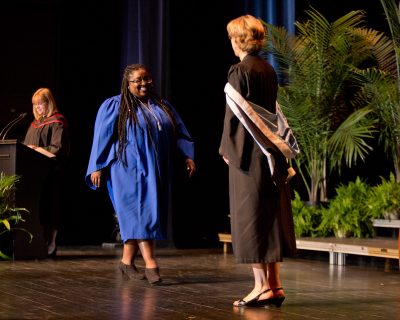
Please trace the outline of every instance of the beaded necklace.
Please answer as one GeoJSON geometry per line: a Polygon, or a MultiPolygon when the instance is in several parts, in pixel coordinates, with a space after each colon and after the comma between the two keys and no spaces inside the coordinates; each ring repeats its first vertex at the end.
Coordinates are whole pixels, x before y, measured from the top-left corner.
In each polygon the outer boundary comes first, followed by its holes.
{"type": "Polygon", "coordinates": [[[146,104],[144,103],[140,100],[139,100],[142,105],[143,106],[147,109],[148,109],[150,113],[151,113],[155,120],[157,125],[158,130],[161,131],[162,131],[162,128],[160,120],[157,116],[155,112],[149,103],[146,104]]]}

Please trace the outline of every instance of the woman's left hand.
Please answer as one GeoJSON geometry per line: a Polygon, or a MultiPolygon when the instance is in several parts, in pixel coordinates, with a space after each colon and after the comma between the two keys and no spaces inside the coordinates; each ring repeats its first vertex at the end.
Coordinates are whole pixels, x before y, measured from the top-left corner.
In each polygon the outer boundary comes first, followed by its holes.
{"type": "Polygon", "coordinates": [[[98,188],[101,186],[102,171],[101,170],[97,170],[99,171],[92,172],[90,178],[93,185],[98,188]]]}
{"type": "Polygon", "coordinates": [[[196,166],[194,161],[192,159],[188,158],[188,160],[187,158],[185,162],[186,166],[186,169],[189,177],[192,177],[196,170],[196,166]]]}

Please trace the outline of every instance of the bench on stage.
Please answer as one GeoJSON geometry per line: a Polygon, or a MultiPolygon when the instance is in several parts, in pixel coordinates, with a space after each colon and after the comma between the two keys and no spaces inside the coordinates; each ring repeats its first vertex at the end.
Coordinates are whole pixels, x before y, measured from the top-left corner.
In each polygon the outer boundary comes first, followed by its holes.
{"type": "Polygon", "coordinates": [[[386,237],[361,239],[359,238],[340,238],[329,237],[325,238],[300,238],[296,240],[297,249],[329,252],[329,263],[341,266],[345,265],[345,260],[346,254],[361,255],[365,256],[380,257],[388,259],[399,259],[399,253],[397,244],[397,240],[386,237]]]}
{"type": "MultiPolygon", "coordinates": [[[[389,237],[359,238],[341,238],[329,237],[323,238],[301,237],[296,240],[297,249],[302,250],[309,250],[325,252],[329,252],[329,263],[331,264],[343,266],[345,263],[346,254],[350,254],[377,257],[382,257],[388,259],[399,259],[399,269],[400,267],[400,240],[397,234],[397,239],[389,237]]],[[[400,228],[400,220],[393,220],[379,219],[373,221],[373,226],[378,227],[391,228],[399,230],[400,228]]],[[[223,252],[228,253],[228,244],[231,243],[231,235],[227,233],[218,233],[219,241],[223,243],[223,252]]]]}

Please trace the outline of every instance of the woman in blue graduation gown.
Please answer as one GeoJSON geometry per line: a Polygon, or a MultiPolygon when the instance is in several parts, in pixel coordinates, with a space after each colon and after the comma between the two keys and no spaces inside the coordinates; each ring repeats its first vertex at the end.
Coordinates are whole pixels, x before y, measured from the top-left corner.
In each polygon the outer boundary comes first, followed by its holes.
{"type": "Polygon", "coordinates": [[[158,265],[154,253],[155,240],[165,239],[167,231],[167,220],[171,207],[171,185],[173,162],[177,153],[184,157],[187,174],[191,177],[195,171],[194,154],[194,144],[182,120],[175,110],[167,101],[160,98],[155,94],[152,78],[146,66],[139,64],[126,66],[122,81],[121,94],[107,99],[101,105],[96,118],[93,142],[85,181],[93,190],[105,183],[118,219],[121,237],[124,243],[122,258],[118,266],[122,273],[133,279],[147,279],[152,285],[161,282],[158,265]],[[139,249],[145,262],[145,270],[144,274],[136,268],[134,261],[139,249]]]}

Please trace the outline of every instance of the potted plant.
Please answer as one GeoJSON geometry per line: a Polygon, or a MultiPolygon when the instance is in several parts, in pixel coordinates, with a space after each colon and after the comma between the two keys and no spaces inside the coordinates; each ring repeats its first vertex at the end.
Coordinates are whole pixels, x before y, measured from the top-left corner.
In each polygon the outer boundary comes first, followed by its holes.
{"type": "Polygon", "coordinates": [[[391,39],[394,47],[393,51],[395,55],[395,69],[391,68],[391,64],[388,64],[388,67],[384,69],[389,79],[388,84],[388,90],[376,91],[377,98],[376,109],[383,127],[381,134],[386,151],[389,151],[393,159],[396,178],[396,182],[400,182],[400,120],[399,116],[400,108],[400,27],[400,8],[397,0],[380,0],[385,13],[391,35],[391,39]]]}
{"type": "Polygon", "coordinates": [[[294,225],[295,233],[296,237],[305,237],[309,236],[312,237],[316,236],[316,227],[320,224],[321,216],[320,210],[318,206],[313,205],[309,205],[302,200],[298,192],[294,191],[295,196],[291,203],[292,205],[292,210],[294,225]]]}
{"type": "Polygon", "coordinates": [[[400,183],[397,182],[394,174],[392,172],[388,180],[382,177],[382,183],[371,188],[371,194],[367,202],[367,207],[370,214],[374,219],[399,219],[400,207],[400,183]]]}
{"type": "MultiPolygon", "coordinates": [[[[29,212],[27,209],[23,208],[14,207],[13,204],[14,191],[17,183],[21,177],[14,175],[7,176],[2,171],[0,174],[0,237],[15,230],[21,230],[28,233],[31,241],[32,237],[32,234],[24,228],[18,228],[18,223],[25,221],[22,216],[22,212],[29,212]]],[[[12,258],[7,255],[0,250],[0,259],[9,260],[12,258]]]]}
{"type": "Polygon", "coordinates": [[[343,185],[343,184],[336,188],[336,195],[328,204],[327,208],[321,208],[321,224],[318,226],[317,231],[319,236],[328,236],[333,234],[334,236],[339,238],[351,236],[359,238],[373,236],[374,232],[370,212],[367,208],[367,200],[370,196],[371,192],[371,187],[367,184],[357,177],[355,182],[351,182],[347,185],[343,185]]]}
{"type": "Polygon", "coordinates": [[[368,142],[374,137],[375,127],[375,120],[371,115],[374,108],[368,108],[368,103],[361,104],[357,91],[363,78],[358,76],[357,71],[372,65],[381,66],[395,63],[392,41],[381,32],[364,27],[364,13],[360,11],[352,11],[331,23],[317,11],[312,8],[306,12],[308,16],[307,22],[296,22],[296,35],[291,35],[283,28],[269,24],[265,50],[274,56],[279,63],[278,70],[286,82],[280,87],[278,99],[300,145],[301,153],[295,159],[300,174],[308,193],[309,201],[317,203],[327,201],[328,173],[335,168],[339,174],[341,165],[349,167],[364,159],[372,149],[368,142]]]}

